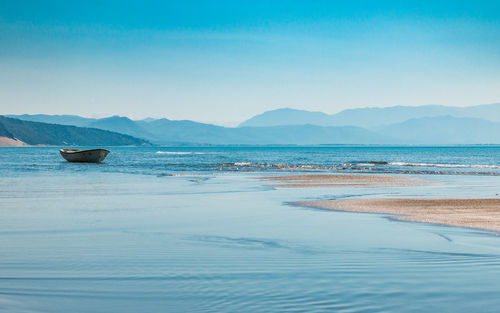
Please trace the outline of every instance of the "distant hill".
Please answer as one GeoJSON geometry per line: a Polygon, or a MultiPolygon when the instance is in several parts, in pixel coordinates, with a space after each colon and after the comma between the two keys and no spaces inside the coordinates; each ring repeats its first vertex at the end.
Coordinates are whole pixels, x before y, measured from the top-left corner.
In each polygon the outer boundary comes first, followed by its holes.
{"type": "Polygon", "coordinates": [[[226,144],[243,145],[294,144],[304,145],[311,144],[346,144],[355,142],[368,144],[373,143],[385,143],[392,140],[367,130],[355,127],[323,127],[310,125],[298,126],[263,127],[252,127],[230,128],[184,120],[178,121],[163,119],[159,119],[148,122],[142,121],[133,121],[127,118],[113,118],[92,125],[98,127],[103,127],[138,136],[160,145],[193,144],[226,145],[226,144]]]}
{"type": "Polygon", "coordinates": [[[250,144],[257,144],[260,142],[268,144],[288,144],[309,145],[332,144],[384,144],[395,143],[398,141],[390,136],[380,135],[374,132],[362,128],[350,126],[336,127],[326,127],[306,124],[308,125],[296,125],[268,127],[246,127],[236,128],[233,130],[243,138],[247,138],[250,144]]]}
{"type": "Polygon", "coordinates": [[[247,144],[248,141],[243,138],[241,138],[232,132],[233,129],[209,124],[200,123],[192,121],[184,120],[177,121],[165,119],[160,119],[149,122],[141,122],[141,126],[154,136],[150,139],[160,144],[190,143],[203,144],[247,144]]]}
{"type": "Polygon", "coordinates": [[[233,144],[256,145],[281,144],[296,144],[300,145],[321,144],[337,144],[360,143],[365,144],[386,143],[394,140],[367,130],[356,127],[324,127],[312,125],[267,127],[252,127],[230,128],[188,121],[173,121],[165,119],[161,119],[149,123],[145,129],[156,137],[150,139],[155,142],[165,144],[177,142],[191,142],[201,144],[233,144]]]}
{"type": "Polygon", "coordinates": [[[369,108],[346,110],[334,115],[329,115],[324,113],[290,109],[282,109],[266,112],[246,121],[236,128],[225,127],[185,120],[149,119],[135,121],[126,117],[114,116],[108,118],[94,119],[81,118],[77,116],[23,115],[18,117],[26,119],[58,120],[65,122],[86,123],[87,126],[141,138],[158,145],[189,145],[193,144],[208,145],[258,145],[281,144],[313,145],[320,144],[473,144],[500,144],[500,103],[459,108],[434,105],[415,107],[400,106],[384,108],[369,108]]]}
{"type": "Polygon", "coordinates": [[[471,118],[460,118],[449,116],[440,116],[436,117],[428,117],[411,119],[401,123],[381,127],[376,130],[380,135],[389,135],[403,142],[414,144],[496,144],[500,143],[500,123],[491,122],[483,119],[471,118]]]}
{"type": "MultiPolygon", "coordinates": [[[[88,126],[95,128],[117,132],[148,140],[153,143],[161,145],[196,144],[223,145],[228,144],[257,145],[280,144],[298,144],[302,145],[313,144],[348,144],[352,143],[367,144],[379,144],[395,142],[395,140],[387,136],[382,136],[368,130],[357,127],[323,127],[315,125],[304,125],[300,126],[292,125],[273,127],[247,127],[231,128],[185,120],[149,119],[134,121],[126,117],[114,116],[90,121],[87,118],[88,126]]],[[[57,120],[62,116],[53,117],[45,115],[36,115],[36,119],[57,120]]],[[[33,119],[33,116],[21,115],[20,118],[33,119]]],[[[73,119],[80,122],[81,120],[73,119]]]]}
{"type": "Polygon", "coordinates": [[[108,131],[92,128],[87,128],[72,126],[26,121],[0,116],[0,137],[12,139],[16,139],[30,145],[46,145],[69,146],[135,146],[150,145],[147,141],[130,136],[108,131]]]}
{"type": "Polygon", "coordinates": [[[53,124],[68,125],[82,127],[87,127],[98,119],[92,118],[88,118],[82,117],[75,115],[58,115],[36,114],[32,115],[25,114],[21,115],[6,115],[4,116],[28,121],[47,123],[53,124]]]}
{"type": "Polygon", "coordinates": [[[322,112],[317,112],[287,108],[282,108],[276,110],[268,111],[253,117],[248,120],[241,123],[238,127],[267,127],[272,126],[295,125],[303,125],[307,124],[323,126],[332,126],[331,116],[322,112]]]}
{"type": "Polygon", "coordinates": [[[141,124],[147,125],[147,122],[134,121],[126,117],[112,116],[113,117],[99,119],[89,124],[88,127],[97,128],[117,132],[129,135],[140,138],[146,138],[150,139],[155,137],[142,127],[141,128],[141,124]]]}
{"type": "Polygon", "coordinates": [[[260,127],[310,124],[324,126],[354,126],[366,128],[371,128],[379,126],[400,123],[413,118],[433,117],[449,115],[454,117],[479,118],[495,122],[500,122],[500,103],[463,107],[453,107],[437,105],[415,106],[416,107],[404,106],[398,106],[379,108],[364,108],[344,110],[336,114],[330,115],[320,112],[315,112],[291,109],[287,108],[264,112],[264,113],[253,117],[240,124],[240,127],[260,127]]]}

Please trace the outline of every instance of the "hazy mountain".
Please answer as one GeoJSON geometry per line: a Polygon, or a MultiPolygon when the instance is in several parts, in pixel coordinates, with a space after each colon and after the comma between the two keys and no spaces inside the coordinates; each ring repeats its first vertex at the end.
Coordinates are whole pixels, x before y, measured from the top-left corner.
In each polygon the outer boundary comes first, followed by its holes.
{"type": "Polygon", "coordinates": [[[449,116],[440,116],[438,117],[431,117],[411,119],[404,122],[381,127],[376,130],[379,134],[392,136],[398,139],[402,142],[412,144],[500,144],[500,123],[493,122],[475,118],[460,118],[449,116]]]}
{"type": "Polygon", "coordinates": [[[70,146],[130,146],[150,145],[147,141],[130,136],[108,131],[92,128],[87,128],[72,126],[26,121],[0,116],[0,137],[5,137],[18,140],[31,145],[47,145],[70,146]]]}
{"type": "Polygon", "coordinates": [[[155,137],[140,127],[147,121],[153,121],[156,119],[147,119],[140,121],[134,121],[126,117],[114,116],[106,118],[97,119],[93,118],[88,118],[72,115],[48,115],[42,114],[32,115],[25,114],[21,115],[5,115],[9,117],[27,121],[33,121],[54,124],[69,125],[74,126],[94,128],[115,132],[128,135],[139,138],[151,139],[155,137]]]}
{"type": "Polygon", "coordinates": [[[241,125],[255,125],[232,128],[184,120],[180,121],[164,119],[147,119],[135,121],[125,117],[116,116],[100,119],[87,119],[74,116],[24,115],[20,117],[27,119],[63,120],[67,123],[74,121],[78,123],[86,122],[88,126],[134,136],[161,145],[192,144],[241,144],[245,145],[290,144],[310,145],[317,144],[487,144],[491,143],[500,144],[500,128],[498,127],[500,119],[500,103],[461,108],[434,105],[417,107],[408,107],[370,108],[346,110],[334,115],[328,115],[324,113],[289,109],[283,109],[266,112],[247,121],[241,125]],[[280,124],[277,126],[266,126],[266,125],[280,124]]]}
{"type": "Polygon", "coordinates": [[[176,121],[165,119],[158,119],[150,121],[134,121],[124,117],[113,116],[109,118],[100,119],[90,123],[90,126],[101,129],[108,130],[143,138],[153,143],[162,145],[185,144],[200,144],[221,145],[230,144],[241,145],[296,144],[302,145],[321,144],[348,144],[352,143],[365,144],[379,144],[395,142],[390,136],[380,135],[362,128],[354,127],[324,127],[312,125],[267,127],[249,127],[231,128],[189,121],[176,121]]]}
{"type": "Polygon", "coordinates": [[[266,127],[271,126],[294,125],[303,125],[308,124],[324,126],[331,126],[331,116],[326,113],[292,109],[288,108],[279,109],[270,111],[255,116],[241,123],[238,127],[266,127]]]}
{"type": "Polygon", "coordinates": [[[129,135],[140,138],[145,138],[150,139],[154,136],[141,127],[144,123],[134,121],[126,117],[112,116],[113,117],[99,119],[89,124],[88,127],[97,128],[121,133],[129,135]]]}
{"type": "Polygon", "coordinates": [[[383,108],[369,108],[346,110],[332,116],[332,122],[336,125],[356,125],[361,127],[370,128],[378,126],[404,122],[406,120],[418,118],[443,116],[447,115],[455,117],[474,118],[479,118],[495,122],[500,122],[500,103],[483,105],[465,107],[452,107],[436,105],[416,106],[418,107],[399,106],[383,108]]]}
{"type": "Polygon", "coordinates": [[[233,128],[234,132],[244,139],[250,144],[292,144],[307,145],[330,144],[381,144],[394,143],[398,141],[389,136],[381,135],[362,128],[349,126],[341,127],[326,127],[307,124],[309,125],[298,125],[265,127],[249,127],[233,128]]]}
{"type": "Polygon", "coordinates": [[[201,144],[235,144],[254,145],[277,144],[297,144],[301,145],[314,144],[336,144],[359,143],[365,144],[386,143],[391,141],[391,139],[361,128],[355,127],[324,127],[311,125],[293,126],[263,127],[252,127],[230,128],[188,121],[173,121],[165,119],[161,119],[148,123],[145,129],[155,136],[152,141],[162,144],[166,144],[178,142],[189,142],[201,144]]]}
{"type": "Polygon", "coordinates": [[[472,118],[479,118],[489,120],[495,122],[500,122],[500,103],[494,103],[492,104],[487,104],[474,106],[464,107],[459,108],[455,114],[451,115],[457,117],[472,118]]]}
{"type": "Polygon", "coordinates": [[[108,118],[96,119],[79,118],[78,116],[24,115],[14,115],[20,119],[27,120],[54,121],[60,121],[66,123],[74,122],[80,124],[91,127],[115,132],[145,139],[158,144],[199,143],[212,143],[221,144],[230,139],[231,144],[239,141],[226,128],[218,126],[190,121],[173,121],[166,119],[146,119],[138,121],[134,121],[126,117],[114,116],[108,118]]]}
{"type": "Polygon", "coordinates": [[[22,120],[54,124],[67,125],[77,126],[82,127],[89,127],[87,126],[98,119],[92,118],[87,118],[74,115],[56,115],[38,114],[32,115],[24,114],[22,115],[6,115],[4,116],[22,120]]]}
{"type": "Polygon", "coordinates": [[[239,139],[232,131],[233,129],[214,125],[201,123],[185,120],[177,121],[165,119],[159,119],[151,122],[142,122],[141,125],[144,129],[152,135],[151,140],[160,144],[185,143],[210,144],[229,144],[238,143],[239,139]]]}
{"type": "Polygon", "coordinates": [[[250,119],[240,124],[241,127],[246,126],[258,127],[286,125],[297,125],[310,124],[324,126],[356,126],[366,128],[371,128],[379,126],[403,122],[407,120],[415,118],[432,117],[448,115],[456,117],[476,118],[480,118],[495,122],[500,122],[500,103],[481,105],[466,107],[452,107],[436,105],[416,106],[417,107],[403,106],[399,106],[379,108],[364,108],[344,110],[336,114],[330,115],[324,113],[290,109],[281,109],[265,112],[250,119]]]}

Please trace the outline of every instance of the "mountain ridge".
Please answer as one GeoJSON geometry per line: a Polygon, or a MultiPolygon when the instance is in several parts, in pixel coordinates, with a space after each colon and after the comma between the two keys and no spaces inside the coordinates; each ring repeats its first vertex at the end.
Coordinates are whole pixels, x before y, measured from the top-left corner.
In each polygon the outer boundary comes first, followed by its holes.
{"type": "Polygon", "coordinates": [[[86,123],[87,127],[92,127],[124,134],[143,139],[158,145],[194,144],[199,145],[253,145],[284,144],[312,145],[321,144],[401,144],[409,145],[434,144],[500,144],[500,103],[465,107],[451,107],[432,105],[416,107],[398,106],[383,108],[374,107],[345,110],[333,115],[320,112],[284,108],[263,113],[252,117],[258,126],[246,126],[245,122],[238,127],[226,127],[187,120],[171,120],[166,118],[135,120],[121,116],[114,116],[98,119],[64,115],[53,116],[47,115],[21,115],[20,118],[58,120],[65,122],[86,123]],[[271,122],[272,126],[266,126],[266,118],[271,122]],[[486,115],[489,119],[475,117],[486,115]],[[341,124],[332,126],[328,123],[341,124]]]}
{"type": "Polygon", "coordinates": [[[66,146],[136,146],[151,145],[148,141],[130,136],[114,132],[99,129],[46,123],[28,121],[0,116],[0,137],[9,139],[29,145],[43,145],[66,146]]]}
{"type": "Polygon", "coordinates": [[[417,118],[450,115],[456,117],[466,117],[481,118],[495,122],[500,122],[500,103],[493,103],[491,104],[486,104],[463,107],[436,105],[414,106],[369,107],[343,110],[335,114],[328,114],[321,112],[283,108],[264,112],[249,119],[241,123],[240,127],[248,126],[259,127],[285,125],[297,125],[310,124],[324,126],[356,126],[369,129],[378,126],[390,124],[399,123],[412,118],[417,118]]]}
{"type": "Polygon", "coordinates": [[[390,134],[400,140],[412,142],[415,144],[440,144],[444,142],[454,145],[471,144],[496,144],[500,143],[499,134],[500,136],[500,123],[493,122],[482,119],[474,118],[461,118],[448,115],[446,116],[428,117],[411,119],[404,122],[380,127],[376,132],[382,135],[386,135],[390,134]]]}

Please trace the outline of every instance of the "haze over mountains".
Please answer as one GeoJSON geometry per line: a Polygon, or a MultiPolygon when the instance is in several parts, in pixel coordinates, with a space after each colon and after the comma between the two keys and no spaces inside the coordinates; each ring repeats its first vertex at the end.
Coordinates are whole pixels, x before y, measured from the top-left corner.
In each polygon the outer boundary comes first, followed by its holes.
{"type": "MultiPolygon", "coordinates": [[[[324,127],[312,125],[294,125],[270,127],[252,127],[230,128],[190,121],[174,121],[166,119],[160,119],[148,121],[134,121],[126,117],[113,116],[112,117],[89,121],[87,127],[96,128],[129,135],[139,138],[143,138],[155,144],[162,145],[182,145],[197,144],[224,145],[228,144],[237,145],[259,145],[282,144],[314,145],[323,144],[349,144],[353,143],[366,144],[381,144],[393,140],[359,127],[324,127]]],[[[27,119],[31,117],[26,115],[21,117],[27,119]]],[[[41,120],[41,116],[37,116],[36,120],[41,120]]],[[[50,116],[50,120],[54,120],[54,116],[50,116]]]]}
{"type": "Polygon", "coordinates": [[[429,117],[447,116],[469,118],[477,118],[489,120],[495,122],[500,122],[500,103],[490,104],[465,107],[453,107],[437,105],[429,105],[412,107],[408,106],[398,106],[379,108],[371,107],[345,110],[338,113],[330,115],[322,112],[315,112],[285,108],[265,112],[259,115],[255,116],[240,124],[239,127],[259,127],[289,125],[299,125],[308,124],[324,126],[356,126],[366,128],[372,128],[378,126],[400,123],[410,119],[429,117]]]}
{"type": "Polygon", "coordinates": [[[228,144],[259,145],[282,144],[314,145],[323,144],[431,144],[435,145],[468,144],[500,144],[500,103],[465,107],[450,107],[435,105],[412,107],[399,106],[382,108],[364,108],[347,110],[331,115],[320,112],[315,112],[285,108],[266,112],[241,123],[239,127],[231,128],[185,120],[181,121],[162,119],[148,119],[135,121],[125,117],[116,116],[99,119],[67,115],[10,115],[10,117],[32,121],[95,128],[125,134],[146,140],[158,145],[195,144],[223,145],[228,144]]]}

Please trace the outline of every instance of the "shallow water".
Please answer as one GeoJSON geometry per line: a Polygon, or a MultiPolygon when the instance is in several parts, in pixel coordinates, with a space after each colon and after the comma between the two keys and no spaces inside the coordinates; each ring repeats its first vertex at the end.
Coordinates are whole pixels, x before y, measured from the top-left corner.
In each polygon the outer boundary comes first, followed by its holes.
{"type": "MultiPolygon", "coordinates": [[[[125,148],[113,150],[106,164],[90,165],[61,162],[54,148],[25,148],[18,150],[0,149],[0,312],[317,312],[497,312],[500,302],[500,239],[496,234],[477,230],[393,221],[382,215],[326,211],[286,205],[288,201],[358,197],[380,197],[403,196],[494,197],[500,187],[500,177],[479,175],[413,175],[439,184],[428,186],[392,188],[333,188],[275,189],[254,178],[263,175],[274,175],[283,169],[266,169],[262,172],[237,172],[223,169],[209,170],[214,162],[200,157],[205,154],[156,154],[160,150],[175,152],[197,152],[201,149],[125,148]],[[161,158],[193,158],[202,161],[173,160],[161,158]],[[13,151],[21,151],[23,157],[13,158],[13,151]]],[[[236,153],[210,148],[232,162],[276,163],[291,160],[291,152],[275,152],[253,150],[247,159],[241,158],[245,151],[236,153]]],[[[314,159],[315,150],[298,152],[314,159]]],[[[478,158],[474,164],[486,163],[485,159],[478,158]]]]}

